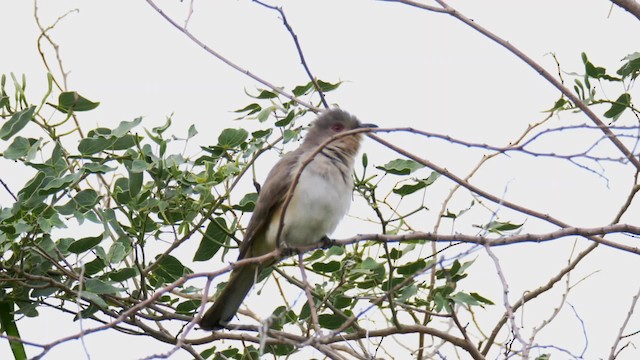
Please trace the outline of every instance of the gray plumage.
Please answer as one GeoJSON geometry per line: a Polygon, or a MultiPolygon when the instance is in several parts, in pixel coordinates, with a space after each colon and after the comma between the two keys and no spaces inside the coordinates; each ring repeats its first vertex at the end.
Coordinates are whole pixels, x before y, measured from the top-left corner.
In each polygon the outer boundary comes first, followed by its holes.
{"type": "MultiPolygon", "coordinates": [[[[284,225],[280,239],[276,239],[285,197],[301,165],[318,146],[337,133],[363,127],[376,127],[370,124],[362,124],[353,116],[339,109],[333,109],[324,112],[313,122],[302,144],[295,150],[282,157],[269,173],[260,192],[253,214],[246,229],[244,239],[240,246],[238,260],[266,254],[282,246],[297,247],[315,244],[325,239],[327,234],[332,233],[349,208],[353,187],[352,176],[354,160],[360,145],[361,133],[339,138],[322,149],[304,169],[296,186],[285,214],[284,225]]],[[[265,268],[274,264],[275,260],[268,263],[247,265],[234,269],[226,286],[200,321],[201,328],[207,330],[221,329],[231,320],[254,284],[259,273],[265,268]]]]}

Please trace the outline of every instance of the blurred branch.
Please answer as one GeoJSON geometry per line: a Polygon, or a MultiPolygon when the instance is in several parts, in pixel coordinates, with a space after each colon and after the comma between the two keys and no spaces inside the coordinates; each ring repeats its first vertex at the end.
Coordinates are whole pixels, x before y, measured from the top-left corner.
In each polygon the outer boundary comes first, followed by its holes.
{"type": "Polygon", "coordinates": [[[11,196],[14,200],[15,201],[19,200],[18,199],[16,196],[5,182],[0,178],[0,183],[4,188],[11,196]]]}
{"type": "MultiPolygon", "coordinates": [[[[626,233],[636,235],[640,235],[640,227],[627,224],[615,224],[601,227],[593,228],[566,227],[552,232],[537,234],[526,234],[504,235],[494,238],[483,236],[479,236],[460,234],[453,234],[451,235],[428,232],[416,232],[396,235],[380,234],[364,234],[345,239],[335,240],[335,244],[344,245],[356,243],[365,240],[387,242],[398,242],[416,240],[425,240],[448,243],[453,242],[470,243],[480,245],[487,245],[493,247],[529,242],[538,243],[555,240],[565,237],[572,236],[579,236],[587,238],[594,242],[614,248],[636,254],[640,254],[640,248],[621,244],[602,238],[603,235],[615,233],[626,233]]],[[[309,249],[304,248],[305,252],[309,249]]]]}
{"type": "MultiPolygon", "coordinates": [[[[79,13],[79,9],[74,9],[67,12],[57,18],[54,23],[46,27],[41,24],[38,11],[38,0],[34,0],[34,18],[41,33],[38,37],[37,44],[37,48],[45,67],[51,76],[51,78],[60,91],[68,91],[68,86],[67,79],[69,72],[65,70],[60,53],[60,46],[49,36],[48,32],[55,28],[61,20],[73,13],[79,13]],[[49,65],[43,50],[42,49],[42,40],[43,38],[47,40],[54,50],[56,58],[62,78],[62,86],[57,80],[55,76],[53,76],[53,72],[49,65]]],[[[70,113],[80,137],[84,138],[84,134],[80,126],[80,124],[75,113],[70,113]]]]}
{"type": "Polygon", "coordinates": [[[502,298],[506,316],[511,325],[511,332],[522,346],[521,354],[523,359],[529,359],[529,348],[520,333],[520,328],[517,326],[515,318],[515,308],[510,304],[509,295],[509,284],[505,276],[497,256],[491,249],[490,246],[484,246],[485,250],[493,262],[498,276],[502,285],[502,298]]]}
{"type": "MultiPolygon", "coordinates": [[[[444,11],[437,11],[443,12],[457,19],[491,40],[500,45],[520,59],[532,68],[539,74],[556,88],[583,112],[605,135],[638,170],[640,170],[640,160],[630,151],[601,119],[577,96],[559,80],[540,65],[510,42],[505,40],[482,26],[472,19],[468,18],[457,10],[450,6],[444,0],[434,0],[441,6],[444,11]]],[[[434,11],[432,6],[423,5],[412,1],[402,0],[396,0],[399,2],[408,5],[419,7],[425,10],[434,11]]]]}
{"type": "Polygon", "coordinates": [[[634,0],[611,0],[612,3],[622,8],[633,15],[639,20],[640,20],[640,3],[639,3],[634,0]]]}
{"type": "MultiPolygon", "coordinates": [[[[437,165],[425,159],[419,157],[407,151],[384,140],[373,134],[368,134],[368,136],[385,146],[435,171],[448,178],[456,183],[461,185],[473,193],[490,201],[501,205],[521,213],[540,219],[558,226],[562,228],[566,228],[570,227],[568,224],[547,214],[542,213],[503,199],[502,198],[487,192],[473,185],[444,168],[437,165]]],[[[638,254],[640,253],[640,248],[618,244],[594,235],[589,235],[590,239],[599,243],[626,251],[638,254]]]]}
{"type": "Polygon", "coordinates": [[[634,311],[639,298],[640,298],[640,288],[632,298],[632,300],[629,309],[625,318],[620,328],[616,338],[611,348],[611,351],[609,355],[609,360],[614,360],[618,356],[620,352],[623,348],[618,351],[616,351],[620,341],[624,337],[623,334],[634,311]]]}
{"type": "MultiPolygon", "coordinates": [[[[534,299],[543,293],[549,290],[567,274],[571,271],[589,254],[599,245],[596,243],[592,243],[588,248],[583,251],[564,268],[560,270],[560,272],[553,277],[545,284],[531,291],[527,291],[517,302],[512,305],[512,310],[515,311],[521,307],[529,301],[534,299]]],[[[487,355],[490,349],[493,345],[498,334],[504,325],[508,320],[509,317],[507,312],[505,312],[494,328],[486,343],[484,345],[482,352],[483,355],[487,355]]]]}
{"type": "Polygon", "coordinates": [[[282,7],[269,5],[261,1],[257,0],[252,0],[255,2],[266,8],[277,11],[281,16],[284,25],[292,37],[302,65],[310,80],[313,84],[320,97],[322,103],[326,110],[329,106],[325,98],[324,93],[318,83],[316,77],[312,74],[304,56],[302,49],[297,36],[287,19],[282,7]]]}
{"type": "Polygon", "coordinates": [[[147,0],[145,1],[167,21],[184,34],[191,40],[210,54],[217,58],[230,67],[246,75],[252,79],[271,89],[273,91],[317,113],[320,109],[311,104],[299,99],[278,87],[265,79],[254,74],[238,65],[211,48],[200,40],[187,29],[183,26],[180,25],[155,4],[153,0],[147,0]]]}

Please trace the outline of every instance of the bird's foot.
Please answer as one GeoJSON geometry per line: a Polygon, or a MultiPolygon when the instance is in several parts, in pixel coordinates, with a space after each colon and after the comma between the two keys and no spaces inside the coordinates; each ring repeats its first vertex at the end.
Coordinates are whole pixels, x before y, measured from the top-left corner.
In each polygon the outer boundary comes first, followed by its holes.
{"type": "Polygon", "coordinates": [[[325,235],[322,238],[320,241],[321,244],[323,249],[328,249],[336,244],[335,240],[331,239],[325,235]]]}
{"type": "Polygon", "coordinates": [[[287,247],[282,248],[281,251],[282,257],[289,257],[295,255],[300,254],[300,250],[296,248],[287,246],[287,247]]]}

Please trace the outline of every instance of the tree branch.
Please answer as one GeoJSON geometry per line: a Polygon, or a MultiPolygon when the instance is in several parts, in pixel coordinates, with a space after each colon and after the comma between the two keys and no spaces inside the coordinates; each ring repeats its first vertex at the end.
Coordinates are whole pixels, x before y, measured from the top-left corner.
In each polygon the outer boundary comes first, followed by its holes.
{"type": "MultiPolygon", "coordinates": [[[[577,96],[559,80],[523,52],[509,42],[498,36],[487,29],[481,26],[475,21],[467,17],[441,0],[435,0],[443,9],[445,13],[457,19],[503,47],[526,63],[562,93],[573,103],[584,112],[587,116],[639,171],[640,169],[640,160],[622,143],[602,120],[577,96]]],[[[419,7],[429,11],[433,11],[433,7],[405,0],[396,0],[398,2],[413,6],[419,7]]]]}
{"type": "Polygon", "coordinates": [[[611,0],[612,3],[622,8],[633,15],[639,20],[640,20],[640,3],[639,3],[634,0],[611,0]]]}
{"type": "Polygon", "coordinates": [[[184,34],[191,40],[206,51],[227,65],[269,88],[273,91],[295,102],[316,112],[321,110],[315,106],[300,99],[282,90],[282,88],[276,86],[265,79],[254,74],[248,70],[241,67],[211,48],[200,40],[187,29],[179,24],[170,17],[151,0],[146,0],[146,2],[166,20],[172,25],[184,34]]]}

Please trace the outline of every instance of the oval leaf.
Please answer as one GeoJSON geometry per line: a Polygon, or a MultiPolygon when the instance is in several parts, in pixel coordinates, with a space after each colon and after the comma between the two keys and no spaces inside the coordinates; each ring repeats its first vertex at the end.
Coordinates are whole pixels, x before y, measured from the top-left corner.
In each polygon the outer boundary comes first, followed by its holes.
{"type": "Polygon", "coordinates": [[[14,113],[10,120],[3,124],[3,125],[0,129],[0,138],[5,141],[10,139],[14,135],[24,128],[29,122],[32,118],[36,107],[32,106],[19,112],[14,113]]]}

